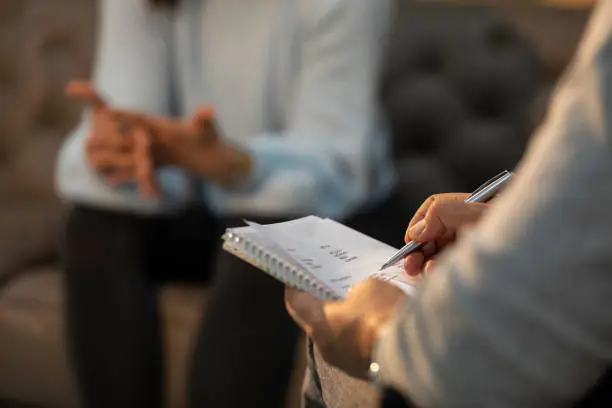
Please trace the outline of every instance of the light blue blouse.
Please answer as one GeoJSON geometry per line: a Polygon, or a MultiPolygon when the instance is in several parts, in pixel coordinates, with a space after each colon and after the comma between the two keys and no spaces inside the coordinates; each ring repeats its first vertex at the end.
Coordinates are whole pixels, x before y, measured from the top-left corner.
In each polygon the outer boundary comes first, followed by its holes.
{"type": "Polygon", "coordinates": [[[60,153],[57,172],[57,186],[60,196],[69,201],[134,212],[159,212],[172,210],[194,199],[204,199],[220,215],[236,214],[290,216],[309,214],[338,218],[346,217],[358,209],[385,198],[393,187],[395,176],[389,157],[389,144],[376,101],[376,81],[391,14],[390,0],[183,0],[176,10],[156,10],[149,7],[146,0],[105,0],[100,3],[100,23],[94,83],[115,106],[142,110],[159,115],[189,115],[198,105],[209,104],[215,108],[223,135],[232,143],[249,151],[255,159],[255,172],[248,184],[237,189],[224,189],[201,180],[194,184],[191,177],[176,169],[166,168],[157,171],[164,194],[158,198],[141,198],[133,186],[113,187],[106,183],[85,161],[83,144],[89,125],[87,116],[67,140],[60,153]]]}

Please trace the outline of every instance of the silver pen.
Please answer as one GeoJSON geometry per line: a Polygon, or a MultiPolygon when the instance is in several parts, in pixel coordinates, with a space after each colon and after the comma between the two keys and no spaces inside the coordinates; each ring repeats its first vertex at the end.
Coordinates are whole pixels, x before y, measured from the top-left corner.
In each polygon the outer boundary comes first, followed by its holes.
{"type": "MultiPolygon", "coordinates": [[[[467,203],[479,203],[486,202],[499,192],[509,181],[512,177],[513,173],[509,171],[503,171],[503,172],[484,183],[464,200],[467,203]]],[[[413,252],[421,248],[425,244],[421,242],[410,241],[382,265],[381,271],[393,265],[413,252]]]]}

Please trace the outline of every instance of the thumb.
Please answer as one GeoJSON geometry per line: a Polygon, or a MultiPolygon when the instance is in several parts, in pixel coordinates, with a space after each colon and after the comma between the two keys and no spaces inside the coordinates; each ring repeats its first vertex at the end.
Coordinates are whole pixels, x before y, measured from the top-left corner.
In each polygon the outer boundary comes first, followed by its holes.
{"type": "Polygon", "coordinates": [[[73,80],[65,87],[65,93],[71,98],[88,104],[95,109],[101,109],[106,108],[107,104],[95,88],[91,82],[78,80],[73,80]]]}
{"type": "Polygon", "coordinates": [[[423,242],[433,241],[442,237],[446,232],[450,231],[454,232],[464,226],[477,222],[487,208],[487,204],[477,203],[467,203],[452,199],[441,199],[429,208],[424,218],[413,226],[409,231],[411,238],[416,241],[423,242]]]}
{"type": "Polygon", "coordinates": [[[195,110],[192,120],[192,125],[197,135],[199,141],[205,145],[212,144],[218,141],[218,133],[214,119],[215,117],[215,113],[213,109],[209,107],[200,107],[195,110]]]}
{"type": "Polygon", "coordinates": [[[215,116],[215,113],[213,109],[209,107],[198,107],[194,112],[192,120],[192,123],[195,128],[202,131],[207,131],[212,125],[213,120],[215,116]]]}
{"type": "Polygon", "coordinates": [[[287,287],[285,291],[285,305],[288,312],[293,319],[305,330],[320,322],[325,320],[323,302],[315,296],[307,292],[292,288],[287,287]]]}

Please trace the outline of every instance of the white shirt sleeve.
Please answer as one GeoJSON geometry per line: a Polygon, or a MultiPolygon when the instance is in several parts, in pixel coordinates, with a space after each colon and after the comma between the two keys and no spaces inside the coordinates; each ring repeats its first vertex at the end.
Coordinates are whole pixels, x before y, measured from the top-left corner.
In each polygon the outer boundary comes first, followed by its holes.
{"type": "Polygon", "coordinates": [[[402,392],[418,406],[435,407],[552,407],[567,406],[581,398],[612,363],[612,174],[612,0],[604,0],[599,3],[574,61],[555,94],[546,120],[536,136],[517,172],[514,182],[476,228],[460,239],[455,247],[443,256],[436,270],[426,279],[421,291],[405,305],[380,341],[374,356],[381,366],[380,380],[402,392]]]}

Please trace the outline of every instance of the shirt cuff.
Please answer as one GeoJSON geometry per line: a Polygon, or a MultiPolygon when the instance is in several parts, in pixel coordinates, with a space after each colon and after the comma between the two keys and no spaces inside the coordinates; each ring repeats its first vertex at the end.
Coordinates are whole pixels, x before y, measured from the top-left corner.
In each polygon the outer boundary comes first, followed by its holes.
{"type": "Polygon", "coordinates": [[[246,152],[250,157],[252,165],[251,170],[247,177],[236,185],[232,186],[231,190],[240,193],[251,193],[258,190],[266,181],[274,171],[274,167],[279,168],[279,166],[273,152],[266,151],[268,150],[242,146],[238,148],[246,152]]]}

